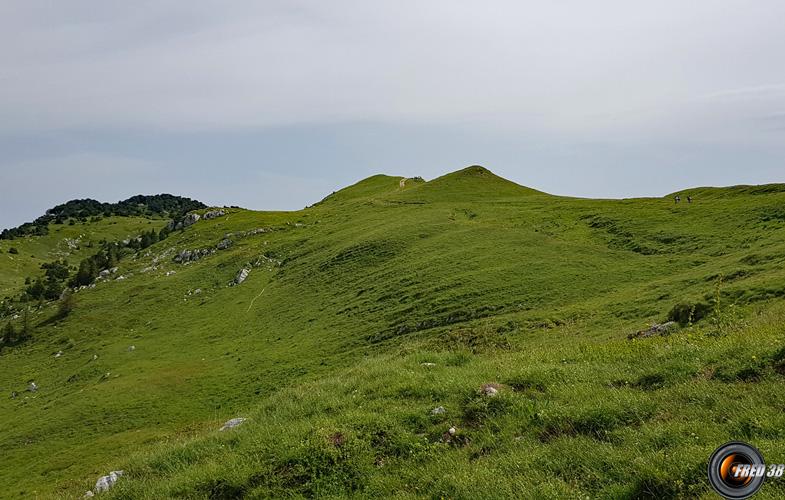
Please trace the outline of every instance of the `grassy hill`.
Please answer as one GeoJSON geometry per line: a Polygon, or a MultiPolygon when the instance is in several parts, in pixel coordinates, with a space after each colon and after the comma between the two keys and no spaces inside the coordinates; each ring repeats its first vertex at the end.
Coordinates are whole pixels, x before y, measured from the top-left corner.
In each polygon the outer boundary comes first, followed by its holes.
{"type": "MultiPolygon", "coordinates": [[[[728,439],[748,439],[774,461],[785,461],[785,443],[779,438],[785,361],[782,320],[785,289],[785,186],[691,189],[692,204],[671,199],[586,200],[552,196],[503,180],[482,167],[472,167],[429,181],[379,175],[366,179],[298,212],[255,212],[239,209],[194,224],[122,260],[115,275],[75,294],[77,304],[69,316],[58,319],[56,304],[33,305],[33,338],[0,353],[0,393],[19,396],[0,399],[3,496],[76,497],[111,469],[127,471],[108,498],[211,498],[303,496],[371,496],[490,498],[506,496],[624,497],[709,495],[704,468],[713,449],[728,439]],[[669,335],[627,340],[629,334],[670,318],[682,320],[681,328],[669,335]],[[237,429],[218,433],[221,423],[236,416],[249,419],[237,429]],[[241,269],[251,270],[245,282],[230,286],[241,269]],[[201,258],[176,263],[185,250],[201,258]],[[24,391],[31,380],[39,386],[36,392],[24,391]],[[482,394],[493,386],[496,397],[482,394]]],[[[74,226],[50,224],[49,234],[0,242],[20,252],[0,255],[0,287],[16,292],[29,274],[61,249],[65,239],[123,239],[150,226],[163,227],[166,220],[129,217],[74,226]]],[[[761,493],[775,497],[785,492],[774,480],[761,493]]],[[[69,246],[69,264],[84,256],[69,246]]]]}

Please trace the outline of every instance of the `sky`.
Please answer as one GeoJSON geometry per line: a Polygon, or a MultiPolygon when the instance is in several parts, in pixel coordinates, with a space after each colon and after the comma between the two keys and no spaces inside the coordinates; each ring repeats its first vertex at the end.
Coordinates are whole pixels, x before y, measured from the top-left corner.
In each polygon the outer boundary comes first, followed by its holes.
{"type": "Polygon", "coordinates": [[[691,186],[785,182],[785,2],[778,0],[713,0],[640,2],[597,0],[521,1],[407,0],[347,1],[252,0],[208,1],[3,0],[0,4],[0,228],[18,225],[69,199],[87,197],[113,202],[137,194],[169,193],[192,197],[213,205],[238,205],[254,209],[300,209],[349,184],[376,173],[431,178],[477,163],[512,181],[556,194],[587,197],[659,196],[691,186]]]}

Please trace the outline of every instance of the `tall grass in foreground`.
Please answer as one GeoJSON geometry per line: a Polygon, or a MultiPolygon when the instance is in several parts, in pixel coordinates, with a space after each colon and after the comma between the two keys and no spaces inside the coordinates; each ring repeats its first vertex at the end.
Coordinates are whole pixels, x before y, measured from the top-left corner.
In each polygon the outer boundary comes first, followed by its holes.
{"type": "MultiPolygon", "coordinates": [[[[755,444],[770,462],[785,462],[785,444],[780,436],[785,424],[785,336],[785,307],[751,316],[743,328],[718,330],[713,323],[681,330],[671,336],[593,344],[587,343],[520,350],[507,348],[477,354],[456,344],[440,349],[432,343],[406,343],[395,353],[366,359],[356,367],[321,381],[282,390],[261,400],[245,425],[232,431],[171,442],[129,460],[126,475],[111,494],[116,498],[206,498],[318,496],[357,497],[533,498],[554,497],[574,498],[711,497],[705,471],[709,454],[723,442],[738,438],[755,444]],[[496,396],[487,396],[480,388],[495,383],[496,396]],[[441,405],[445,413],[432,412],[441,405]]],[[[761,489],[760,498],[783,496],[785,489],[782,481],[771,480],[761,489]]]]}

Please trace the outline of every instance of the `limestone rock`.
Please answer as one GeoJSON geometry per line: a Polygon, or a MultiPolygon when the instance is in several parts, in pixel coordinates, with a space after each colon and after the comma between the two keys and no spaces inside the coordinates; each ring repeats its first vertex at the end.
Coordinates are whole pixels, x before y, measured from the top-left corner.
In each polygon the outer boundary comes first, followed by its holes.
{"type": "Polygon", "coordinates": [[[220,217],[225,215],[225,211],[221,209],[216,209],[208,211],[203,215],[203,219],[208,220],[215,218],[220,217]]]}
{"type": "Polygon", "coordinates": [[[487,384],[483,384],[480,389],[480,393],[485,396],[492,397],[497,396],[499,387],[497,384],[489,383],[487,384]]]}
{"type": "Polygon", "coordinates": [[[173,259],[174,262],[184,264],[190,262],[196,261],[211,254],[216,250],[204,248],[200,249],[189,250],[187,249],[182,251],[177,255],[173,259]]]}
{"type": "Polygon", "coordinates": [[[650,328],[632,333],[628,335],[628,339],[640,338],[649,337],[656,335],[668,335],[678,328],[677,322],[669,321],[662,324],[653,324],[650,328]]]}
{"type": "Polygon", "coordinates": [[[431,411],[432,416],[433,415],[439,415],[444,414],[446,413],[446,409],[442,406],[440,406],[435,408],[431,411]]]}
{"type": "Polygon", "coordinates": [[[99,478],[96,483],[94,488],[95,492],[99,493],[107,491],[114,485],[123,474],[122,470],[117,471],[113,471],[106,475],[99,478]]]}
{"type": "Polygon", "coordinates": [[[189,213],[184,217],[182,223],[184,228],[194,224],[201,219],[201,215],[193,213],[189,213]]]}
{"type": "Polygon", "coordinates": [[[247,420],[246,418],[238,417],[239,418],[234,418],[224,423],[224,424],[219,430],[219,431],[223,431],[234,428],[240,425],[245,421],[247,420]]]}
{"type": "Polygon", "coordinates": [[[238,285],[244,282],[247,278],[250,272],[250,269],[244,268],[243,267],[238,273],[233,282],[234,285],[238,285]]]}

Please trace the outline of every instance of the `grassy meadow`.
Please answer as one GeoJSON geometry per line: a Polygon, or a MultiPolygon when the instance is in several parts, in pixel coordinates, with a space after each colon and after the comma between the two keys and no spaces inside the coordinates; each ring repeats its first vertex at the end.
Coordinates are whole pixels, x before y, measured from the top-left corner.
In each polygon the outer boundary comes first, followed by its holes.
{"type": "MultiPolygon", "coordinates": [[[[111,469],[126,472],[106,498],[366,497],[433,498],[571,498],[712,497],[704,472],[710,453],[726,440],[743,439],[757,446],[770,462],[785,462],[783,377],[785,373],[785,185],[688,189],[676,205],[672,197],[620,200],[591,200],[553,196],[510,183],[477,166],[428,181],[379,175],[350,186],[299,212],[264,212],[228,208],[224,216],[201,221],[121,261],[117,274],[75,294],[75,309],[58,320],[56,304],[32,305],[33,339],[0,352],[0,433],[2,497],[78,498],[111,469]],[[628,335],[673,316],[683,323],[671,335],[629,340],[628,335]],[[172,259],[183,250],[215,250],[184,265],[172,259]],[[218,433],[220,424],[235,416],[249,419],[238,428],[218,433]],[[251,272],[242,284],[229,286],[243,267],[251,272]],[[483,395],[483,387],[494,387],[496,396],[483,395]],[[35,380],[38,391],[24,391],[35,380]]],[[[113,217],[89,224],[51,225],[49,235],[0,242],[0,288],[7,296],[21,291],[25,278],[39,276],[41,262],[64,257],[73,265],[90,252],[87,241],[122,239],[167,224],[163,219],[113,217]],[[81,236],[78,250],[67,242],[81,236]]],[[[767,482],[759,496],[782,497],[784,483],[767,482]]]]}

